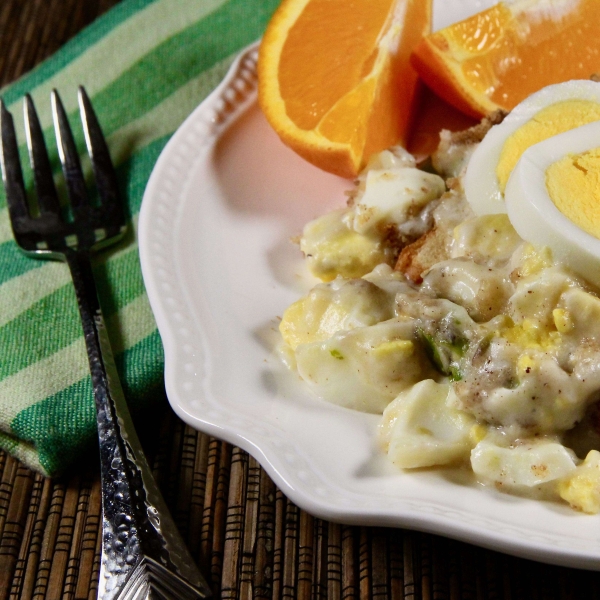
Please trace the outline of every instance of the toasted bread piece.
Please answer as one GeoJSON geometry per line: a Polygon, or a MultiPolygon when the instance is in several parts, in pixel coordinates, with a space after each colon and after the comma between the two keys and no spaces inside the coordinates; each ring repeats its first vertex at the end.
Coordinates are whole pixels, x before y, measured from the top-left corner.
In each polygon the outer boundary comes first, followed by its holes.
{"type": "Polygon", "coordinates": [[[477,144],[481,142],[491,127],[502,122],[508,113],[502,110],[497,110],[487,116],[482,118],[481,122],[467,129],[449,133],[449,141],[451,144],[462,145],[466,145],[477,144]]]}
{"type": "Polygon", "coordinates": [[[404,247],[401,251],[395,266],[395,270],[403,272],[408,279],[417,284],[422,283],[422,274],[435,264],[448,258],[447,253],[447,249],[449,241],[449,236],[446,230],[438,227],[434,227],[414,242],[404,247]]]}
{"type": "Polygon", "coordinates": [[[432,164],[436,171],[446,179],[460,177],[472,152],[494,125],[501,123],[507,114],[503,111],[496,111],[485,118],[478,124],[465,130],[454,132],[443,129],[440,133],[440,142],[438,147],[431,157],[432,164]]]}

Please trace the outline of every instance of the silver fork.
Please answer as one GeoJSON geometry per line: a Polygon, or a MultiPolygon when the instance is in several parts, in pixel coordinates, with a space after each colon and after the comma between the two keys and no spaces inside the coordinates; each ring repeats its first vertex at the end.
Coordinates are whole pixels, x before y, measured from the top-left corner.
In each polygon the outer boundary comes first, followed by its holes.
{"type": "Polygon", "coordinates": [[[126,218],[119,196],[116,178],[106,143],[90,102],[84,89],[80,87],[78,96],[80,111],[88,152],[92,163],[100,200],[97,204],[90,200],[70,127],[59,94],[53,90],[51,98],[56,139],[73,217],[64,218],[40,124],[31,98],[26,95],[24,107],[26,134],[37,199],[37,208],[28,203],[19,157],[17,140],[12,116],[0,99],[0,123],[1,137],[0,160],[14,238],[21,249],[31,257],[58,259],[67,263],[74,283],[87,349],[96,405],[101,467],[103,519],[102,554],[98,598],[105,600],[133,600],[152,599],[173,600],[207,598],[210,592],[178,532],[155,482],[133,426],[115,366],[97,295],[90,258],[95,251],[121,239],[126,231],[126,218]]]}

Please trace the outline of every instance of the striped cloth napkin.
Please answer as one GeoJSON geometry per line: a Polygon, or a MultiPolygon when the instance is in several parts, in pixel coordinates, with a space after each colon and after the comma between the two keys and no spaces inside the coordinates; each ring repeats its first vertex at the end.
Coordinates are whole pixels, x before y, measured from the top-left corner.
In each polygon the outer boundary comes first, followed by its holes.
{"type": "MultiPolygon", "coordinates": [[[[15,118],[19,140],[24,143],[21,102],[26,91],[32,94],[52,152],[54,147],[49,100],[51,89],[58,88],[81,144],[76,92],[78,84],[86,86],[106,136],[132,220],[127,241],[98,256],[95,270],[105,316],[125,393],[133,410],[151,406],[163,389],[163,356],[161,342],[144,289],[135,236],[142,195],[155,161],[174,130],[221,80],[238,51],[259,37],[279,0],[124,0],[28,75],[0,92],[15,118]]],[[[0,189],[0,446],[35,470],[53,477],[96,446],[95,411],[86,353],[69,272],[64,264],[30,259],[21,254],[12,239],[3,185],[0,189]]]]}

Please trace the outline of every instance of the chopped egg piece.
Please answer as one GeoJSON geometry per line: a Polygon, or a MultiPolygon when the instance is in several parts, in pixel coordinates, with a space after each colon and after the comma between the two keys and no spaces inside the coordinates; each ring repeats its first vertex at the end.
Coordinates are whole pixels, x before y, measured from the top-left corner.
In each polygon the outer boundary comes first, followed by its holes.
{"type": "Polygon", "coordinates": [[[367,233],[375,229],[379,226],[391,223],[396,224],[402,223],[411,216],[415,216],[423,206],[444,193],[445,189],[445,182],[440,176],[422,171],[415,168],[401,168],[397,169],[371,170],[367,174],[365,191],[355,206],[355,211],[353,225],[354,230],[359,233],[367,233]]]}
{"type": "Polygon", "coordinates": [[[562,297],[561,302],[561,306],[568,317],[568,329],[567,333],[571,333],[580,339],[583,337],[590,339],[600,339],[600,299],[596,296],[586,291],[577,288],[573,288],[566,292],[562,297]]]}
{"type": "Polygon", "coordinates": [[[568,477],[559,482],[558,488],[560,496],[570,504],[574,509],[590,514],[597,514],[600,510],[600,453],[596,450],[591,450],[587,455],[583,463],[570,473],[568,477]]]}
{"type": "Polygon", "coordinates": [[[468,459],[472,444],[472,431],[476,420],[468,413],[448,406],[446,401],[450,391],[450,384],[441,384],[431,380],[424,380],[399,395],[385,410],[380,428],[380,438],[388,453],[389,459],[401,468],[415,468],[449,464],[468,459]]]}
{"type": "Polygon", "coordinates": [[[296,365],[300,375],[321,398],[345,407],[372,413],[381,413],[400,392],[428,376],[430,372],[422,349],[413,343],[414,325],[410,319],[393,319],[375,325],[339,332],[325,341],[298,345],[295,350],[296,365]]]}
{"type": "Polygon", "coordinates": [[[308,295],[289,306],[284,313],[279,328],[285,342],[293,349],[302,344],[324,341],[339,331],[372,325],[394,317],[395,292],[404,289],[403,283],[398,282],[387,291],[364,279],[339,280],[326,284],[319,284],[312,289],[308,295]]]}
{"type": "Polygon", "coordinates": [[[551,250],[547,247],[536,247],[529,243],[524,245],[513,256],[513,261],[520,277],[528,277],[532,275],[536,275],[545,269],[551,267],[554,263],[551,250]]]}
{"type": "Polygon", "coordinates": [[[330,281],[339,276],[350,278],[360,277],[369,272],[376,266],[390,260],[383,245],[378,238],[361,235],[347,225],[344,216],[352,211],[348,209],[340,209],[324,215],[308,223],[304,228],[300,243],[300,248],[306,257],[308,266],[312,274],[324,281],[330,281]]]}
{"type": "Polygon", "coordinates": [[[509,447],[502,447],[484,439],[476,445],[471,454],[471,464],[474,472],[479,478],[510,487],[532,487],[562,478],[575,470],[576,466],[573,453],[557,442],[549,441],[537,441],[525,442],[509,447]]]}
{"type": "Polygon", "coordinates": [[[512,225],[506,214],[496,214],[492,215],[483,215],[463,222],[454,228],[451,254],[453,258],[465,256],[471,257],[478,262],[493,260],[494,264],[509,259],[517,247],[522,241],[512,225]]]}
{"type": "Polygon", "coordinates": [[[568,333],[573,327],[573,321],[568,310],[558,308],[553,310],[553,315],[554,323],[559,333],[568,333]]]}

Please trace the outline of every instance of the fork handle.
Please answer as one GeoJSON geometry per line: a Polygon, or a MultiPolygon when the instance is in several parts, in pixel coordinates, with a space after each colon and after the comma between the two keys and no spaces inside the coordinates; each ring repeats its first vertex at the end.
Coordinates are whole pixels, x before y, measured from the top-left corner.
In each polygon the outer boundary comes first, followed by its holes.
{"type": "Polygon", "coordinates": [[[119,380],[101,310],[89,256],[86,252],[72,250],[66,254],[66,261],[70,269],[75,288],[86,344],[96,405],[100,453],[103,516],[102,557],[98,595],[103,600],[123,600],[140,597],[149,598],[159,597],[169,600],[208,598],[211,594],[178,532],[154,479],[134,428],[119,380]],[[149,595],[137,596],[145,588],[149,595]]]}

